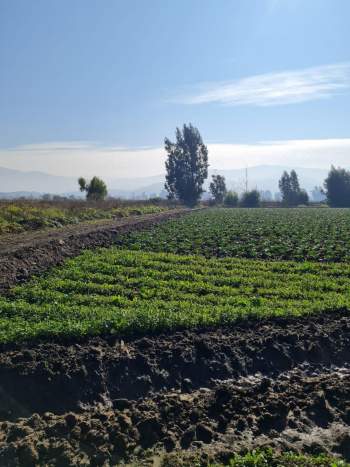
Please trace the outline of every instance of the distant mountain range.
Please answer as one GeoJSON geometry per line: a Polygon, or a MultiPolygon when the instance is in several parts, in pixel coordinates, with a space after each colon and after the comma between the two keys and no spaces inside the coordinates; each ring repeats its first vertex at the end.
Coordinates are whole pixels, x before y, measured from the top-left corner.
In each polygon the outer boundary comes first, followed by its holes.
{"type": "MultiPolygon", "coordinates": [[[[45,193],[67,195],[82,196],[77,187],[77,177],[70,177],[56,176],[40,172],[27,172],[9,169],[0,167],[0,198],[12,198],[22,196],[38,197],[45,193]]],[[[126,198],[144,198],[152,196],[164,195],[164,174],[150,177],[138,178],[105,179],[111,196],[126,198]]],[[[262,165],[248,168],[247,175],[248,189],[258,188],[258,190],[269,191],[273,194],[278,192],[278,181],[284,169],[290,171],[292,167],[262,165]]],[[[325,169],[294,167],[298,174],[301,186],[310,192],[315,186],[321,186],[329,171],[325,169]]],[[[221,174],[225,176],[227,187],[240,192],[244,191],[246,182],[246,168],[229,170],[211,170],[205,188],[207,189],[212,174],[221,174]]]]}

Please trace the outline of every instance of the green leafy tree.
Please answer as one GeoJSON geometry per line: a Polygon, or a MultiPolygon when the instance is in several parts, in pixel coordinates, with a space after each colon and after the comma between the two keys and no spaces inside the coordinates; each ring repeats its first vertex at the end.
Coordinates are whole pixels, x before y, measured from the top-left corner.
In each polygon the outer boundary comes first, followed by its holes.
{"type": "Polygon", "coordinates": [[[288,175],[288,172],[284,171],[280,180],[279,181],[279,186],[282,197],[283,203],[287,206],[296,206],[302,204],[307,204],[309,200],[308,195],[306,191],[300,188],[298,176],[294,169],[288,175]]]}
{"type": "Polygon", "coordinates": [[[290,176],[287,171],[284,171],[279,182],[279,187],[284,204],[289,205],[291,202],[292,196],[292,192],[290,176]]]}
{"type": "Polygon", "coordinates": [[[236,192],[232,191],[228,191],[224,199],[224,205],[228,207],[237,207],[238,203],[238,196],[236,192]]]}
{"type": "Polygon", "coordinates": [[[226,195],[227,191],[226,186],[225,177],[220,175],[212,175],[212,181],[210,184],[209,188],[212,195],[214,199],[216,204],[222,204],[226,195]]]}
{"type": "Polygon", "coordinates": [[[208,175],[208,151],[197,128],[185,124],[182,130],[176,128],[176,142],[174,143],[165,137],[165,149],[167,153],[166,168],[166,179],[165,188],[168,192],[168,199],[177,199],[189,206],[193,206],[197,204],[203,192],[203,184],[208,175]]]}
{"type": "Polygon", "coordinates": [[[240,205],[243,207],[259,207],[260,205],[260,193],[256,190],[252,190],[244,193],[243,193],[240,201],[240,205]]]}
{"type": "Polygon", "coordinates": [[[97,201],[104,200],[107,195],[107,188],[105,183],[99,178],[95,176],[91,180],[89,184],[83,177],[78,178],[78,182],[81,192],[86,192],[86,197],[88,200],[97,201]]]}
{"type": "Polygon", "coordinates": [[[327,177],[324,182],[324,192],[326,196],[327,202],[331,207],[350,207],[350,171],[344,169],[339,167],[335,168],[333,165],[327,177]]]}
{"type": "Polygon", "coordinates": [[[301,189],[298,195],[298,203],[296,204],[303,205],[307,205],[309,202],[309,196],[305,189],[301,189]]]}
{"type": "Polygon", "coordinates": [[[292,194],[292,203],[296,205],[299,204],[299,195],[301,191],[298,176],[294,169],[290,173],[290,182],[292,194]]]}

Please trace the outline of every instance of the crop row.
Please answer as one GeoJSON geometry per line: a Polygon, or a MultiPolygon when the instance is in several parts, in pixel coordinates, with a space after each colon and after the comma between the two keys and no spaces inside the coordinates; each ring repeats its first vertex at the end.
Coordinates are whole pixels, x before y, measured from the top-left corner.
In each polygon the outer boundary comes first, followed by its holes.
{"type": "Polygon", "coordinates": [[[208,257],[241,257],[255,259],[273,260],[320,261],[350,261],[350,209],[332,209],[328,208],[308,209],[304,208],[288,209],[211,209],[192,213],[181,219],[171,220],[147,231],[133,232],[124,236],[119,239],[119,245],[131,249],[146,251],[167,252],[179,254],[198,254],[208,257]]]}
{"type": "Polygon", "coordinates": [[[267,262],[233,258],[209,259],[199,256],[181,256],[172,254],[130,251],[113,248],[94,252],[88,251],[47,274],[11,290],[11,297],[0,297],[0,342],[6,342],[52,336],[67,337],[111,333],[149,332],[168,329],[210,326],[233,323],[238,319],[250,317],[260,318],[268,316],[302,315],[308,313],[337,310],[350,310],[350,264],[267,262]]]}

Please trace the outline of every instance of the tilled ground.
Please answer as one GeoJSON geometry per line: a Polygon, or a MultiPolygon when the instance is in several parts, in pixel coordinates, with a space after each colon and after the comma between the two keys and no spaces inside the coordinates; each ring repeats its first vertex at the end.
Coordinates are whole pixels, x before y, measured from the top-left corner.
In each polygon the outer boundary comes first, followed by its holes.
{"type": "Polygon", "coordinates": [[[27,345],[3,348],[0,358],[1,421],[0,442],[0,466],[39,465],[119,465],[125,463],[159,465],[167,451],[173,459],[174,465],[181,465],[178,455],[181,451],[201,456],[203,466],[211,459],[225,460],[233,452],[267,445],[307,453],[327,452],[350,459],[350,318],[348,314],[331,313],[304,318],[242,322],[231,328],[192,332],[188,331],[122,340],[114,338],[95,338],[85,342],[27,345]]]}

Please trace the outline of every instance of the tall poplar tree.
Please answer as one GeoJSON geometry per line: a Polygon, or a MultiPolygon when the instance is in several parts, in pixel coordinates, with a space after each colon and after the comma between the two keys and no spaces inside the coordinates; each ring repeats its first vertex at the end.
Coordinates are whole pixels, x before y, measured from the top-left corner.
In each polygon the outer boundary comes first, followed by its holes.
{"type": "Polygon", "coordinates": [[[176,128],[176,142],[172,142],[167,138],[165,138],[165,149],[167,153],[166,168],[166,179],[165,188],[168,192],[169,199],[177,199],[183,203],[191,207],[197,204],[203,192],[203,184],[208,175],[208,151],[197,128],[191,125],[184,124],[182,130],[176,128]]]}

